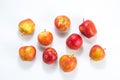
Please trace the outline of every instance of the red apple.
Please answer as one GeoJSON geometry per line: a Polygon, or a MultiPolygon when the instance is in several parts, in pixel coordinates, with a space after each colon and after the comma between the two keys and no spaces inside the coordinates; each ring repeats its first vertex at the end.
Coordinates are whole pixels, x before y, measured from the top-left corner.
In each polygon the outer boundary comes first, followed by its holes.
{"type": "Polygon", "coordinates": [[[68,37],[66,41],[66,45],[71,49],[76,50],[80,48],[82,46],[83,42],[83,41],[80,35],[76,33],[71,34],[69,37],[68,37]]]}
{"type": "Polygon", "coordinates": [[[80,26],[79,24],[79,29],[82,34],[88,38],[90,38],[96,35],[97,31],[95,26],[93,22],[90,20],[86,20],[84,21],[83,19],[83,22],[80,26]]]}
{"type": "Polygon", "coordinates": [[[103,59],[104,59],[105,55],[105,52],[103,48],[99,45],[94,45],[91,49],[89,54],[90,58],[94,60],[95,61],[99,61],[103,59]]]}
{"type": "Polygon", "coordinates": [[[57,59],[57,53],[55,49],[53,48],[49,48],[51,47],[47,48],[46,48],[43,53],[43,57],[42,57],[44,62],[47,64],[51,64],[55,62],[57,59]]]}

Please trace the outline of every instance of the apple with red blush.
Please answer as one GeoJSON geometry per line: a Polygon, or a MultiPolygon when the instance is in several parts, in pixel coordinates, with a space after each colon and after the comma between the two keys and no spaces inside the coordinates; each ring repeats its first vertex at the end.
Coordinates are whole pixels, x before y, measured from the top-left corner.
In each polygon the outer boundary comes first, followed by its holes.
{"type": "Polygon", "coordinates": [[[67,37],[66,44],[70,49],[77,50],[82,46],[83,42],[82,38],[79,34],[75,33],[71,34],[68,38],[67,37]]]}
{"type": "Polygon", "coordinates": [[[94,37],[97,33],[97,30],[94,24],[91,20],[85,20],[85,22],[83,18],[83,23],[79,25],[79,30],[85,37],[90,38],[94,37]]]}

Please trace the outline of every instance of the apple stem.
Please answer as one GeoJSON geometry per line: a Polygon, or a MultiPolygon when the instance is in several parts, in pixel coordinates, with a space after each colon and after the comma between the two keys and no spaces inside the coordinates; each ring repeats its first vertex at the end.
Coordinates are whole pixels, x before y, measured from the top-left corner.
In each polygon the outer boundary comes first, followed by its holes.
{"type": "Polygon", "coordinates": [[[68,56],[72,58],[73,56],[74,58],[74,54],[72,54],[68,56]]]}
{"type": "Polygon", "coordinates": [[[83,21],[84,23],[84,19],[83,17],[83,21]]]}
{"type": "Polygon", "coordinates": [[[44,32],[46,32],[46,29],[44,29],[44,32]]]}
{"type": "Polygon", "coordinates": [[[106,48],[103,49],[106,50],[106,48]]]}

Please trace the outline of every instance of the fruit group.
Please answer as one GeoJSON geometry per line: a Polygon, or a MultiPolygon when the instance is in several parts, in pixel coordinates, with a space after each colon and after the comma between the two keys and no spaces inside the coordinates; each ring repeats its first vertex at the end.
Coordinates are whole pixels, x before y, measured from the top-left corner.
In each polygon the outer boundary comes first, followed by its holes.
{"type": "Polygon", "coordinates": [[[59,15],[61,16],[57,16],[54,21],[54,23],[56,28],[61,31],[65,31],[69,29],[70,28],[70,24],[71,24],[70,20],[67,16],[63,15],[59,15]]]}
{"type": "Polygon", "coordinates": [[[65,55],[61,56],[61,57],[59,61],[60,68],[65,72],[69,72],[74,70],[76,68],[77,64],[77,60],[75,56],[73,55],[65,55]]]}
{"type": "Polygon", "coordinates": [[[83,42],[83,41],[80,35],[76,33],[71,34],[69,37],[68,37],[66,41],[66,45],[71,49],[76,50],[80,48],[82,46],[83,42]]]}
{"type": "Polygon", "coordinates": [[[99,45],[94,45],[91,49],[89,55],[92,60],[99,61],[103,59],[104,59],[105,55],[105,52],[103,48],[99,45]]]}
{"type": "Polygon", "coordinates": [[[49,47],[45,49],[43,53],[43,57],[42,55],[43,60],[46,64],[50,64],[54,63],[57,59],[57,55],[58,57],[56,50],[52,48],[49,47]]]}
{"type": "Polygon", "coordinates": [[[53,39],[53,36],[51,32],[44,30],[44,31],[39,33],[38,36],[38,42],[43,45],[46,46],[47,46],[52,43],[53,39]]]}
{"type": "Polygon", "coordinates": [[[83,21],[83,22],[80,26],[79,24],[79,29],[82,34],[88,38],[90,38],[96,35],[97,31],[95,26],[93,22],[90,20],[85,20],[87,21],[83,21]]]}
{"type": "Polygon", "coordinates": [[[36,50],[34,46],[23,46],[19,48],[19,54],[20,58],[24,61],[31,61],[35,58],[36,52],[36,50]]]}
{"type": "Polygon", "coordinates": [[[33,33],[35,29],[35,23],[30,19],[27,19],[23,20],[19,23],[18,28],[22,35],[29,35],[33,33]]]}

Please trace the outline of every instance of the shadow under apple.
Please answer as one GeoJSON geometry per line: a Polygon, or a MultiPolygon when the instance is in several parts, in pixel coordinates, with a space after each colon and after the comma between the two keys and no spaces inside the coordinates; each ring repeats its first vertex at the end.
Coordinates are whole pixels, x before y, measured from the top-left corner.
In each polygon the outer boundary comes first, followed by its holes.
{"type": "Polygon", "coordinates": [[[90,60],[91,67],[92,65],[94,68],[101,69],[106,68],[107,63],[106,59],[104,59],[100,61],[95,61],[91,59],[90,60]]]}
{"type": "Polygon", "coordinates": [[[61,75],[63,79],[64,80],[74,80],[76,77],[78,73],[78,68],[76,67],[73,71],[69,72],[65,72],[61,69],[59,70],[61,75]]]}
{"type": "Polygon", "coordinates": [[[84,48],[82,45],[78,50],[76,50],[70,49],[70,48],[66,46],[66,50],[68,53],[69,54],[73,54],[77,56],[81,56],[83,52],[84,48]]]}
{"type": "Polygon", "coordinates": [[[17,31],[17,34],[20,39],[24,41],[28,41],[31,40],[34,34],[33,32],[31,35],[23,35],[19,32],[21,31],[17,31]]]}
{"type": "Polygon", "coordinates": [[[32,61],[24,61],[19,58],[18,59],[18,63],[20,67],[21,68],[25,70],[30,69],[33,65],[35,62],[34,63],[35,59],[32,61]]]}
{"type": "Polygon", "coordinates": [[[58,36],[63,37],[67,37],[68,33],[69,35],[70,29],[66,31],[61,31],[55,28],[54,29],[55,32],[58,36]]]}
{"type": "Polygon", "coordinates": [[[42,61],[42,66],[43,70],[47,73],[52,73],[56,71],[58,67],[58,61],[55,62],[51,64],[47,64],[42,61]]]}

